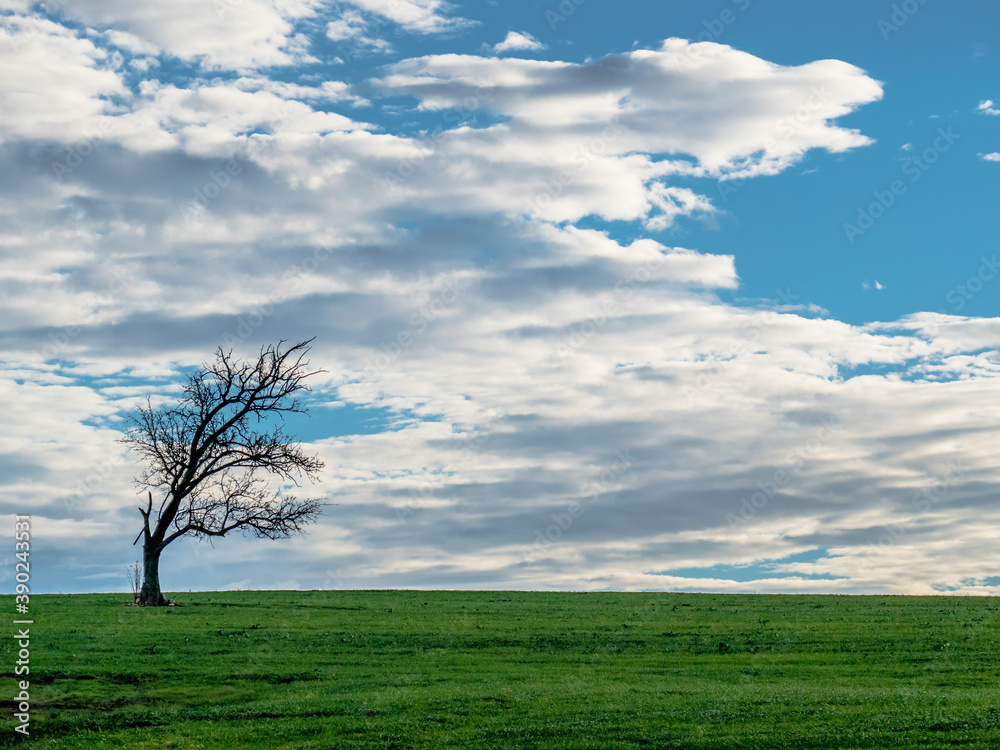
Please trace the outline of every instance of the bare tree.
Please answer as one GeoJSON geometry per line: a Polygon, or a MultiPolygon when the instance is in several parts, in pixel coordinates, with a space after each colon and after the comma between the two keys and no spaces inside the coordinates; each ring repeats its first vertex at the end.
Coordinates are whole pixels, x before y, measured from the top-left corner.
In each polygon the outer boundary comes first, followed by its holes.
{"type": "Polygon", "coordinates": [[[324,465],[318,458],[306,455],[283,431],[284,414],[308,411],[296,394],[310,389],[302,381],[320,371],[309,371],[306,358],[312,339],[282,349],[283,341],[262,348],[256,362],[234,358],[232,351],[217,350],[214,362],[188,376],[180,399],[175,404],[154,408],[150,399],[129,416],[129,427],[122,441],[143,459],[146,466],[135,483],[148,491],[148,506],[139,508],[144,524],[135,541],[143,540],[143,569],[138,604],[163,607],[167,602],[160,590],[159,563],[161,553],[172,542],[187,534],[200,538],[221,537],[236,529],[260,538],[279,539],[298,533],[321,514],[324,503],[314,500],[301,501],[270,488],[274,479],[296,481],[302,474],[314,480],[324,465]],[[265,420],[276,415],[281,423],[266,429],[265,420]],[[155,511],[153,492],[163,497],[155,511]]]}
{"type": "Polygon", "coordinates": [[[142,580],[142,565],[139,561],[125,566],[126,574],[134,599],[134,603],[138,603],[142,580]]]}

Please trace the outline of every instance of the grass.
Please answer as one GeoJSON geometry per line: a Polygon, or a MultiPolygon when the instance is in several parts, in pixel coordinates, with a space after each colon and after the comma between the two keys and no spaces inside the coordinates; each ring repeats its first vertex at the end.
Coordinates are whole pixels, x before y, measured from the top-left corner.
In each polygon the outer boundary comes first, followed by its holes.
{"type": "MultiPolygon", "coordinates": [[[[997,748],[1000,741],[1000,663],[997,656],[1000,601],[991,598],[937,597],[714,595],[709,594],[362,591],[215,592],[175,595],[179,606],[161,609],[129,608],[127,595],[31,596],[31,744],[49,748],[556,748],[561,750],[627,748],[997,748]]],[[[4,713],[13,714],[15,639],[2,640],[4,713]]],[[[0,746],[21,744],[9,718],[0,746]]],[[[14,611],[8,595],[3,611],[14,611]]]]}

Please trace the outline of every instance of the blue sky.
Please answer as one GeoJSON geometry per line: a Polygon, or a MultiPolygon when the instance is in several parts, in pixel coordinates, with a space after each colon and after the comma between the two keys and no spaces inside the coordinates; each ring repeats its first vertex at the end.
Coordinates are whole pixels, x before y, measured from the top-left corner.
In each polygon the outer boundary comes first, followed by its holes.
{"type": "Polygon", "coordinates": [[[999,8],[990,2],[836,3],[453,2],[437,0],[181,0],[174,2],[0,0],[0,268],[4,288],[0,390],[10,426],[0,445],[3,512],[34,514],[40,591],[124,590],[124,565],[135,558],[137,464],[119,445],[124,414],[144,397],[169,402],[183,377],[221,345],[250,356],[268,342],[314,338],[312,415],[288,425],[327,464],[319,482],[300,491],[337,503],[306,536],[277,543],[228,538],[211,545],[182,541],[164,555],[164,589],[380,587],[998,594],[997,559],[1000,338],[996,189],[1000,168],[999,8]]]}

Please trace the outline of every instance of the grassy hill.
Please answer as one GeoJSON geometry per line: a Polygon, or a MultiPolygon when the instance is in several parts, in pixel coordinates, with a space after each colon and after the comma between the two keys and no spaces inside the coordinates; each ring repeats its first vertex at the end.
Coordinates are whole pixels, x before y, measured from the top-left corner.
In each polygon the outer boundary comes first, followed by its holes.
{"type": "MultiPolygon", "coordinates": [[[[1000,746],[1000,601],[990,598],[397,591],[196,592],[174,595],[179,606],[161,609],[129,608],[127,595],[31,596],[31,745],[52,748],[589,748],[995,748],[1000,746]]],[[[24,743],[12,729],[16,641],[3,638],[1,692],[9,725],[0,735],[0,747],[24,743]]],[[[14,612],[13,597],[6,596],[3,611],[14,612]]]]}

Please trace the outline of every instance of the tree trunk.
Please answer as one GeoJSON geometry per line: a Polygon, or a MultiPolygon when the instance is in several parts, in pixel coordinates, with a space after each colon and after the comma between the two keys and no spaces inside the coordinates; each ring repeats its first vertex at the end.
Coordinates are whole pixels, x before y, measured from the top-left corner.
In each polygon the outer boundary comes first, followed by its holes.
{"type": "Polygon", "coordinates": [[[167,606],[168,602],[161,592],[158,569],[161,549],[147,539],[143,549],[143,580],[137,603],[141,606],[167,606]]]}

